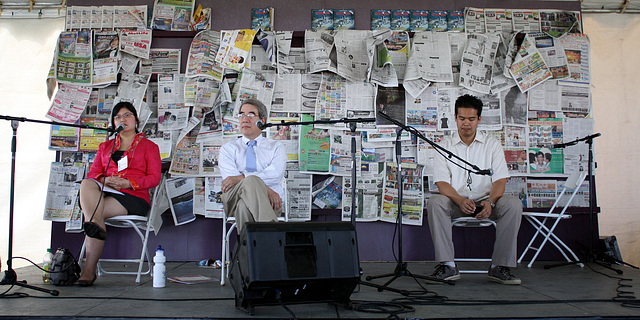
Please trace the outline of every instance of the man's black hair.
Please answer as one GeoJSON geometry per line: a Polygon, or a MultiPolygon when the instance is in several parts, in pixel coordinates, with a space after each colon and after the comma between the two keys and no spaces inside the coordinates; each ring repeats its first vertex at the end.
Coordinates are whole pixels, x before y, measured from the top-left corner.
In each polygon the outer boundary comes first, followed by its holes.
{"type": "Polygon", "coordinates": [[[459,108],[472,108],[477,110],[477,116],[481,118],[482,109],[483,105],[482,101],[478,98],[474,96],[467,94],[466,94],[457,98],[457,99],[455,103],[455,114],[457,117],[459,108]]]}

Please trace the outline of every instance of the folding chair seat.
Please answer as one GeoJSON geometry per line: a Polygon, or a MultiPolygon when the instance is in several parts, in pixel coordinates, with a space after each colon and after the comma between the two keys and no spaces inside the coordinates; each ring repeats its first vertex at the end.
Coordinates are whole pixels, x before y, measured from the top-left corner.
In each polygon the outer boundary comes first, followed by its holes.
{"type": "MultiPolygon", "coordinates": [[[[454,227],[492,227],[490,226],[496,227],[495,221],[488,219],[483,219],[479,220],[474,217],[460,217],[454,219],[452,223],[454,227]]],[[[455,258],[454,261],[459,262],[491,262],[491,258],[455,258]]],[[[459,270],[460,273],[488,273],[488,268],[485,270],[459,270]]]]}
{"type": "MultiPolygon", "coordinates": [[[[587,171],[578,171],[571,174],[566,181],[562,190],[555,202],[547,213],[531,212],[522,212],[526,219],[536,230],[529,243],[518,260],[519,264],[530,250],[535,252],[527,267],[530,268],[548,241],[554,245],[568,262],[579,261],[576,255],[559,237],[554,234],[555,229],[561,220],[571,218],[570,214],[564,214],[587,176],[587,171]],[[567,190],[572,190],[568,201],[560,213],[553,213],[554,209],[557,207],[567,190]],[[542,240],[538,246],[533,246],[539,235],[542,240]],[[569,255],[574,259],[572,261],[569,255]]],[[[581,263],[578,264],[582,267],[585,266],[581,263]]]]}
{"type": "MultiPolygon", "coordinates": [[[[105,220],[105,224],[110,227],[127,228],[132,228],[136,233],[140,239],[142,247],[140,257],[136,259],[100,259],[98,262],[98,277],[107,274],[136,275],[135,283],[140,283],[141,279],[141,275],[152,275],[152,257],[149,252],[148,247],[148,242],[150,231],[152,230],[157,233],[156,227],[154,223],[157,213],[154,205],[159,193],[159,188],[164,187],[164,175],[159,185],[153,189],[153,195],[150,205],[150,209],[147,216],[132,215],[118,216],[110,218],[105,220]],[[103,269],[102,262],[134,263],[138,265],[137,271],[112,271],[103,269]],[[143,273],[143,268],[146,259],[147,265],[146,269],[143,273]]],[[[79,260],[84,256],[86,247],[86,239],[82,247],[79,260]]]]}
{"type": "MultiPolygon", "coordinates": [[[[233,232],[236,229],[237,225],[235,217],[226,217],[226,214],[223,214],[222,223],[222,251],[221,258],[222,262],[220,278],[220,283],[223,287],[229,274],[229,270],[228,266],[231,260],[230,243],[230,239],[233,232]]],[[[282,216],[278,217],[278,221],[282,221],[284,222],[288,221],[288,207],[285,200],[285,204],[282,209],[283,209],[282,216]]],[[[285,198],[287,193],[286,184],[286,179],[283,182],[284,188],[285,198]]]]}

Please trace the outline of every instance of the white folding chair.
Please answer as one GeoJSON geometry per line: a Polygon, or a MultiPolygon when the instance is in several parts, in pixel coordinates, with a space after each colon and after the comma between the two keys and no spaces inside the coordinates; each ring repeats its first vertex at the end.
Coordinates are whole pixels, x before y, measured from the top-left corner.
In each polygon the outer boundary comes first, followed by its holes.
{"type": "MultiPolygon", "coordinates": [[[[458,217],[453,220],[453,226],[458,227],[489,227],[491,226],[496,227],[495,221],[488,219],[477,219],[474,217],[458,217]]],[[[491,262],[492,258],[455,258],[454,261],[467,262],[491,262]]],[[[459,270],[460,273],[488,273],[488,268],[485,270],[459,270]]]]}
{"type": "MultiPolygon", "coordinates": [[[[552,243],[559,251],[568,262],[579,261],[578,257],[575,254],[561,239],[554,234],[555,229],[561,220],[571,218],[571,215],[565,213],[571,202],[579,190],[587,175],[586,171],[578,171],[571,174],[566,181],[561,192],[557,197],[555,202],[547,213],[529,212],[522,212],[527,220],[536,230],[529,243],[518,260],[519,264],[530,250],[535,251],[535,253],[527,266],[530,268],[547,242],[552,243]],[[554,209],[557,207],[567,190],[573,190],[568,201],[560,213],[553,213],[554,209]],[[536,247],[533,246],[538,236],[543,237],[540,245],[536,247]],[[550,227],[547,227],[547,221],[553,221],[550,227]],[[574,260],[571,260],[568,254],[572,256],[574,260]]],[[[580,267],[584,267],[582,263],[579,263],[580,267]]]]}
{"type": "MultiPolygon", "coordinates": [[[[230,238],[233,232],[237,226],[235,217],[226,217],[226,214],[223,214],[222,223],[222,262],[220,278],[220,283],[223,287],[229,274],[229,270],[228,265],[231,261],[230,242],[230,238]]],[[[286,200],[283,209],[282,216],[278,217],[278,221],[288,221],[288,208],[286,200]]],[[[286,179],[283,183],[285,196],[285,198],[287,193],[286,184],[286,179]]]]}
{"type": "MultiPolygon", "coordinates": [[[[159,193],[158,189],[164,186],[164,177],[158,186],[153,189],[153,196],[150,205],[150,209],[147,216],[133,215],[116,216],[105,220],[105,224],[108,226],[122,228],[132,228],[140,238],[142,247],[139,259],[100,259],[98,262],[98,276],[105,274],[136,275],[135,283],[140,283],[141,279],[141,275],[152,275],[152,265],[151,261],[152,257],[149,253],[148,246],[149,235],[151,230],[157,233],[156,227],[153,222],[158,214],[154,208],[154,204],[159,193]],[[111,271],[103,269],[102,262],[136,263],[138,267],[137,271],[111,271]],[[146,258],[147,268],[143,273],[143,266],[146,258]]],[[[86,248],[86,240],[82,247],[79,259],[83,258],[86,248]]]]}

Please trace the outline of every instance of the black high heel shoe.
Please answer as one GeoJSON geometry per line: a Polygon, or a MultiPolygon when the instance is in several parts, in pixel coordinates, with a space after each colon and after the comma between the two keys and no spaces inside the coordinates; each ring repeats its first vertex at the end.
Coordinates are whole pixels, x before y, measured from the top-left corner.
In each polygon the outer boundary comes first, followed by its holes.
{"type": "Polygon", "coordinates": [[[101,240],[106,240],[107,236],[106,230],[101,227],[95,223],[93,222],[84,222],[83,226],[85,234],[89,237],[94,238],[101,240]]]}
{"type": "Polygon", "coordinates": [[[91,280],[77,280],[75,284],[78,286],[83,287],[89,287],[93,285],[97,278],[97,275],[94,275],[94,278],[91,280]]]}

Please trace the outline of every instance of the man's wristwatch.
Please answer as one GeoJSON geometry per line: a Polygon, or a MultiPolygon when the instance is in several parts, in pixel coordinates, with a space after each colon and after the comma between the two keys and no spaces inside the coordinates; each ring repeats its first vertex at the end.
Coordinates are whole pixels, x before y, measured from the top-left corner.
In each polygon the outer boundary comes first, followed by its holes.
{"type": "Polygon", "coordinates": [[[493,209],[494,207],[495,209],[495,205],[496,205],[492,200],[488,198],[486,201],[488,201],[493,209]]]}

